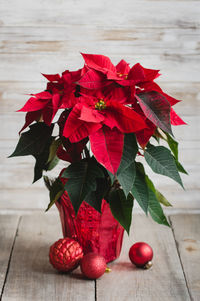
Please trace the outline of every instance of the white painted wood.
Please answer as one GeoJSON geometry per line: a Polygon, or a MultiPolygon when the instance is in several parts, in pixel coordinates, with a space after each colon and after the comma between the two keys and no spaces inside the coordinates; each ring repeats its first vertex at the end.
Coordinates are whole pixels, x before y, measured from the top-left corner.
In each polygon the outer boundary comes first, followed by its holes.
{"type": "Polygon", "coordinates": [[[128,55],[138,54],[147,55],[152,54],[161,55],[159,54],[171,55],[176,54],[189,55],[199,54],[199,43],[200,39],[198,29],[190,28],[183,28],[179,27],[175,28],[151,28],[138,28],[129,23],[129,28],[125,27],[124,24],[118,28],[111,24],[107,26],[101,26],[95,27],[90,25],[76,26],[68,23],[58,29],[57,27],[26,27],[22,26],[2,27],[0,34],[0,53],[13,54],[28,54],[30,53],[43,55],[47,54],[62,53],[70,53],[77,49],[97,47],[95,49],[103,49],[103,47],[117,49],[117,53],[125,56],[128,55]],[[87,40],[85,35],[87,31],[87,40]]]}
{"type": "Polygon", "coordinates": [[[16,235],[19,218],[18,216],[4,215],[0,215],[0,297],[1,295],[5,280],[9,262],[10,254],[11,253],[14,242],[15,236],[16,235]]]}
{"type": "Polygon", "coordinates": [[[144,216],[136,215],[133,218],[133,222],[130,237],[125,236],[122,253],[120,259],[108,265],[112,270],[112,272],[105,275],[101,279],[97,281],[97,300],[101,301],[108,300],[110,301],[119,300],[127,301],[132,300],[140,301],[151,300],[158,301],[162,300],[171,301],[176,300],[185,301],[185,300],[189,301],[190,299],[179,259],[175,243],[171,229],[157,224],[144,216]],[[153,266],[150,270],[145,270],[137,269],[129,260],[128,255],[129,249],[136,241],[144,241],[150,244],[154,251],[153,266]]]}
{"type": "Polygon", "coordinates": [[[183,267],[190,293],[192,300],[196,301],[200,300],[200,234],[199,230],[200,226],[200,218],[199,214],[188,215],[184,214],[182,215],[174,215],[170,216],[170,220],[171,220],[175,238],[183,267]]]}
{"type": "Polygon", "coordinates": [[[84,64],[79,51],[109,55],[114,63],[118,62],[122,57],[132,64],[139,61],[145,66],[151,68],[160,68],[163,75],[158,81],[163,89],[173,96],[184,100],[174,108],[189,125],[174,128],[175,136],[180,143],[180,159],[190,173],[189,177],[183,176],[186,192],[182,191],[176,184],[164,177],[153,175],[153,179],[160,190],[171,200],[175,207],[186,208],[199,208],[199,198],[198,193],[200,188],[198,178],[200,165],[199,120],[200,113],[199,48],[200,39],[199,30],[200,25],[199,18],[200,8],[197,1],[178,0],[174,1],[159,0],[116,1],[68,0],[45,1],[0,0],[0,7],[0,61],[0,163],[1,169],[0,186],[1,196],[0,209],[25,208],[46,208],[48,201],[48,195],[41,181],[31,187],[34,161],[31,157],[6,159],[16,145],[18,137],[17,133],[24,122],[24,113],[15,113],[24,103],[28,97],[25,93],[39,92],[45,88],[45,79],[41,76],[40,72],[48,73],[61,72],[65,69],[76,69],[84,64]]]}
{"type": "MultiPolygon", "coordinates": [[[[66,4],[65,0],[50,1],[46,0],[41,1],[39,0],[34,1],[34,3],[30,0],[25,1],[15,0],[14,5],[13,4],[13,0],[1,0],[1,12],[0,23],[5,26],[39,26],[52,26],[59,27],[60,25],[71,24],[78,26],[89,25],[95,27],[101,26],[106,27],[110,25],[118,28],[131,26],[144,28],[149,27],[171,27],[195,28],[200,25],[199,18],[200,9],[196,1],[147,1],[141,0],[131,1],[127,0],[114,2],[104,0],[96,2],[92,0],[68,0],[66,4]]],[[[87,37],[87,32],[85,32],[85,37],[87,37]]]]}
{"type": "Polygon", "coordinates": [[[54,301],[57,300],[86,300],[90,301],[95,300],[94,285],[94,281],[86,281],[80,276],[80,272],[77,271],[70,275],[66,274],[59,274],[50,264],[48,260],[49,246],[62,236],[60,222],[57,215],[52,216],[43,214],[43,215],[26,216],[22,218],[10,266],[10,268],[3,296],[2,301],[14,300],[19,301],[35,300],[39,301],[50,300],[54,301]]]}

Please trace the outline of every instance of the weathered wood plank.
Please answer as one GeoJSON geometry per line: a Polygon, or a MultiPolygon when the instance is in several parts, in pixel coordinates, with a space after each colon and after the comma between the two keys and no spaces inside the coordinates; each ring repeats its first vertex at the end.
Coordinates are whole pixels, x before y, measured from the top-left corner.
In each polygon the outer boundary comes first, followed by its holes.
{"type": "Polygon", "coordinates": [[[7,270],[8,268],[9,260],[13,245],[16,234],[18,224],[19,220],[19,217],[15,215],[9,216],[11,215],[0,215],[0,299],[6,276],[7,270]]]}
{"type": "MultiPolygon", "coordinates": [[[[145,56],[140,53],[136,54],[124,53],[118,52],[116,47],[110,47],[109,43],[97,48],[94,42],[91,47],[89,46],[80,48],[78,47],[73,49],[73,52],[69,52],[65,54],[58,52],[52,54],[44,53],[43,55],[31,52],[28,54],[9,54],[3,53],[1,54],[0,81],[10,81],[11,79],[15,81],[21,80],[22,81],[40,81],[41,77],[40,72],[45,73],[58,73],[64,71],[65,69],[76,70],[83,66],[83,61],[79,52],[94,53],[100,53],[109,56],[115,65],[123,58],[132,65],[139,62],[145,67],[159,69],[164,73],[163,80],[165,82],[179,81],[190,82],[199,82],[199,54],[192,55],[188,54],[183,55],[181,54],[172,54],[164,53],[157,55],[150,54],[145,56]]],[[[129,46],[134,48],[134,43],[129,46]]]]}
{"type": "Polygon", "coordinates": [[[200,225],[200,214],[189,215],[183,214],[185,215],[174,215],[170,216],[170,220],[171,220],[175,238],[180,256],[187,283],[192,300],[196,301],[200,300],[200,231],[199,233],[200,225]]]}
{"type": "Polygon", "coordinates": [[[59,31],[57,27],[23,27],[25,26],[16,27],[10,26],[1,28],[0,37],[0,53],[13,54],[28,54],[30,53],[43,55],[47,53],[49,54],[60,53],[73,53],[77,49],[90,48],[90,49],[95,47],[99,51],[105,47],[113,49],[114,48],[122,55],[131,55],[141,53],[139,54],[146,55],[154,54],[158,55],[163,54],[178,54],[176,55],[184,54],[189,55],[199,54],[199,48],[200,38],[198,29],[190,28],[144,28],[139,28],[131,27],[131,23],[129,28],[123,26],[120,28],[115,28],[113,24],[106,27],[101,26],[95,27],[91,25],[77,26],[66,24],[66,26],[59,27],[59,31]],[[87,31],[87,39],[84,37],[87,31]]]}
{"type": "Polygon", "coordinates": [[[135,300],[139,301],[152,300],[158,301],[163,300],[170,301],[174,300],[179,301],[190,300],[185,281],[171,229],[156,224],[145,216],[135,215],[133,217],[133,224],[131,234],[129,238],[126,236],[123,246],[123,251],[119,260],[110,264],[112,272],[101,278],[97,283],[97,300],[119,300],[135,300]],[[150,244],[154,251],[153,267],[149,270],[141,270],[134,267],[130,262],[128,256],[128,252],[131,245],[137,241],[144,241],[150,244]]]}
{"type": "MultiPolygon", "coordinates": [[[[14,6],[12,0],[1,0],[1,12],[0,23],[5,26],[36,26],[40,25],[49,26],[59,26],[65,24],[81,25],[104,26],[113,25],[113,27],[129,27],[130,25],[133,27],[154,27],[152,28],[159,27],[188,27],[195,28],[200,25],[199,19],[200,9],[196,1],[143,1],[145,0],[133,1],[125,0],[122,2],[104,1],[95,2],[92,0],[83,1],[79,0],[75,1],[71,0],[67,1],[67,5],[65,0],[53,1],[43,0],[42,2],[39,0],[31,2],[31,10],[30,7],[30,1],[26,1],[16,0],[14,6]]],[[[87,37],[87,32],[85,32],[85,37],[87,37]]]]}
{"type": "Polygon", "coordinates": [[[58,216],[37,215],[33,216],[26,216],[22,218],[11,262],[8,276],[3,295],[2,301],[12,300],[19,301],[35,300],[39,301],[50,300],[89,300],[87,301],[95,300],[94,281],[84,281],[76,272],[71,275],[57,273],[50,264],[48,260],[48,254],[50,245],[56,240],[62,237],[60,223],[58,216]]]}

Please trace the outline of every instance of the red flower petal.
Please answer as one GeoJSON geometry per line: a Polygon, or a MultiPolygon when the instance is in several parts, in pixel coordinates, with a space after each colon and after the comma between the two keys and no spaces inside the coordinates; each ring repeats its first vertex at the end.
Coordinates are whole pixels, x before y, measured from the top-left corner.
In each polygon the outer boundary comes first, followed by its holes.
{"type": "Polygon", "coordinates": [[[76,83],[82,87],[89,89],[99,89],[106,86],[110,84],[110,82],[108,82],[105,76],[98,72],[94,70],[90,69],[90,70],[86,72],[83,76],[83,77],[76,83]]]}
{"type": "Polygon", "coordinates": [[[116,102],[123,103],[123,104],[126,103],[126,104],[129,103],[130,93],[130,89],[127,87],[119,87],[114,83],[106,87],[105,87],[102,94],[99,98],[104,98],[106,95],[106,98],[111,99],[116,102]]]}
{"type": "Polygon", "coordinates": [[[154,134],[156,127],[152,122],[147,119],[146,122],[148,126],[149,127],[140,131],[136,132],[136,137],[138,141],[138,143],[142,146],[140,147],[144,148],[153,134],[154,134]]]}
{"type": "Polygon", "coordinates": [[[46,107],[44,109],[43,107],[42,113],[43,119],[46,124],[50,126],[55,115],[60,107],[61,103],[60,95],[58,94],[54,94],[52,97],[52,101],[48,103],[46,107]]]}
{"type": "Polygon", "coordinates": [[[82,106],[81,110],[81,114],[79,118],[79,119],[87,122],[91,122],[98,123],[102,122],[105,118],[99,111],[92,108],[86,107],[87,106],[82,106]]]}
{"type": "Polygon", "coordinates": [[[78,99],[80,99],[74,95],[74,92],[69,93],[71,94],[64,94],[62,97],[62,103],[60,108],[72,108],[78,103],[78,99]]]}
{"type": "Polygon", "coordinates": [[[124,60],[121,60],[116,66],[117,73],[118,72],[122,74],[128,75],[129,71],[130,73],[130,68],[128,63],[124,60]]]}
{"type": "Polygon", "coordinates": [[[161,70],[149,69],[145,68],[141,66],[143,69],[145,76],[145,81],[152,81],[157,78],[161,75],[159,72],[161,70]]]}
{"type": "Polygon", "coordinates": [[[145,80],[145,74],[142,66],[138,63],[134,65],[131,69],[128,76],[128,79],[133,79],[135,83],[137,83],[141,82],[145,80]]]}
{"type": "Polygon", "coordinates": [[[89,54],[85,54],[81,53],[81,54],[83,57],[87,66],[94,69],[102,72],[105,74],[107,74],[107,72],[111,72],[116,73],[116,69],[114,65],[113,65],[111,61],[107,56],[101,55],[89,54]]]}
{"type": "Polygon", "coordinates": [[[37,111],[43,109],[49,101],[48,99],[42,100],[42,99],[40,100],[34,97],[31,97],[20,110],[17,111],[21,111],[26,112],[33,111],[37,111]]]}
{"type": "Polygon", "coordinates": [[[109,103],[106,109],[106,118],[104,122],[107,125],[112,129],[115,125],[122,133],[126,133],[135,132],[141,130],[147,127],[146,124],[140,115],[130,108],[123,105],[119,103],[113,101],[109,103]]]}
{"type": "Polygon", "coordinates": [[[41,111],[40,110],[38,111],[28,112],[26,115],[25,119],[25,123],[21,130],[20,130],[19,134],[28,126],[34,121],[35,121],[39,119],[41,115],[41,111]]]}
{"type": "Polygon", "coordinates": [[[73,160],[69,153],[64,150],[61,144],[57,150],[56,154],[59,159],[70,162],[71,164],[73,161],[73,160]]]}
{"type": "Polygon", "coordinates": [[[77,104],[71,112],[67,120],[63,130],[63,136],[70,139],[71,142],[77,142],[83,139],[96,131],[103,126],[100,124],[90,122],[86,122],[79,119],[81,114],[81,109],[83,105],[81,104],[77,104]]]}
{"type": "Polygon", "coordinates": [[[171,119],[171,124],[174,125],[181,125],[188,124],[184,122],[177,114],[173,109],[172,107],[171,109],[170,115],[171,119]]]}
{"type": "Polygon", "coordinates": [[[42,92],[34,94],[31,94],[31,95],[36,97],[38,99],[45,99],[43,100],[51,99],[52,98],[52,94],[51,94],[47,91],[42,91],[42,92]]]}
{"type": "Polygon", "coordinates": [[[150,82],[139,83],[139,87],[143,88],[145,92],[146,91],[155,91],[160,93],[164,96],[166,97],[166,98],[169,102],[171,106],[175,105],[177,103],[181,101],[179,100],[178,100],[163,92],[163,91],[159,86],[159,85],[152,81],[148,81],[150,82]]]}
{"type": "Polygon", "coordinates": [[[98,162],[102,164],[105,168],[111,172],[111,173],[116,174],[117,171],[120,164],[121,159],[123,151],[124,135],[116,128],[112,129],[112,130],[105,126],[104,127],[98,130],[98,131],[91,135],[89,137],[91,145],[91,149],[94,155],[98,162]]]}
{"type": "Polygon", "coordinates": [[[51,82],[58,81],[60,80],[60,75],[58,74],[44,74],[42,73],[43,76],[51,82]]]}
{"type": "Polygon", "coordinates": [[[42,110],[42,116],[45,123],[49,126],[50,126],[53,118],[52,119],[53,113],[53,108],[50,106],[48,106],[42,110]]]}

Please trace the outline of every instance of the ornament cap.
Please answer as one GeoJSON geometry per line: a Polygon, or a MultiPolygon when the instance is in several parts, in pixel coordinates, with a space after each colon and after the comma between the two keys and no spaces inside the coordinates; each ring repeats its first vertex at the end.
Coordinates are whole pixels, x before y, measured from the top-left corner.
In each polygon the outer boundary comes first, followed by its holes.
{"type": "Polygon", "coordinates": [[[146,263],[143,268],[146,269],[150,269],[153,265],[152,261],[150,261],[146,263]]]}

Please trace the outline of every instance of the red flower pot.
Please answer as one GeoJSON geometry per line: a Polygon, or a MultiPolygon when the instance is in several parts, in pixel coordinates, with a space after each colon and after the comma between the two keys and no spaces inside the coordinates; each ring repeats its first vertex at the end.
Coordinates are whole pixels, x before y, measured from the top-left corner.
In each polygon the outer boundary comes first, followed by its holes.
{"type": "Polygon", "coordinates": [[[89,252],[93,252],[101,254],[106,260],[107,263],[114,260],[120,255],[124,231],[123,227],[115,220],[110,210],[109,204],[104,200],[102,202],[102,214],[101,214],[88,204],[85,202],[83,202],[78,212],[77,218],[75,217],[75,213],[68,195],[64,193],[60,199],[55,203],[59,211],[60,215],[63,233],[64,237],[69,237],[74,239],[78,241],[81,245],[85,254],[89,252]]]}

